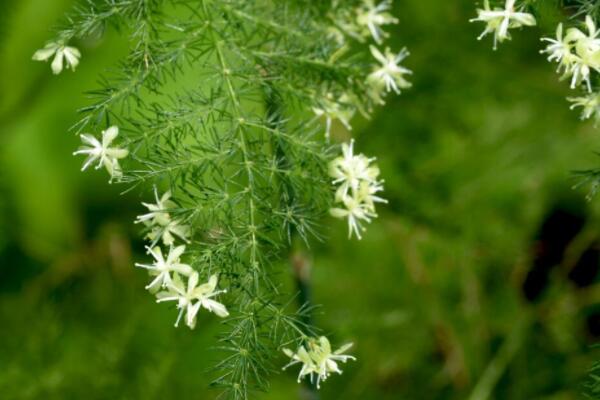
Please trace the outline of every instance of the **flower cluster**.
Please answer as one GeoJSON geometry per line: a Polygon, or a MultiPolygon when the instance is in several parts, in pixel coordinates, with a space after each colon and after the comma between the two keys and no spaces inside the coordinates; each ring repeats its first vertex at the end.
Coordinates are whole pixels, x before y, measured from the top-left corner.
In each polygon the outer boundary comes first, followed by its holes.
{"type": "Polygon", "coordinates": [[[330,164],[329,174],[334,179],[332,184],[337,185],[334,201],[343,207],[333,207],[330,212],[335,218],[347,218],[348,222],[349,235],[350,239],[353,233],[361,240],[361,231],[367,230],[362,226],[362,222],[371,222],[372,218],[378,217],[375,211],[375,203],[383,203],[387,201],[376,195],[383,190],[383,181],[377,180],[380,172],[377,166],[372,165],[374,158],[368,158],[362,154],[353,155],[354,140],[347,144],[342,144],[342,151],[343,155],[333,160],[330,164]]]}
{"type": "Polygon", "coordinates": [[[42,49],[36,51],[33,56],[32,59],[36,61],[47,61],[54,56],[51,66],[52,72],[55,74],[59,74],[62,72],[65,61],[66,63],[66,68],[71,69],[74,71],[78,64],[81,57],[79,50],[77,48],[57,43],[49,43],[42,49]]]}
{"type": "Polygon", "coordinates": [[[562,72],[562,77],[565,78],[571,77],[571,89],[584,82],[585,82],[588,92],[592,92],[590,77],[592,71],[600,72],[600,40],[599,36],[600,32],[596,27],[594,20],[588,15],[585,20],[586,33],[579,29],[573,27],[568,29],[564,36],[562,23],[558,25],[556,33],[556,39],[552,38],[543,38],[540,40],[549,42],[548,46],[541,53],[548,53],[548,61],[554,61],[558,63],[558,72],[562,72]]]}
{"type": "Polygon", "coordinates": [[[225,293],[225,290],[216,290],[218,279],[217,275],[211,275],[207,283],[199,285],[199,274],[189,265],[181,262],[181,257],[185,254],[186,245],[173,246],[176,238],[188,242],[190,229],[180,221],[171,217],[170,211],[178,206],[171,198],[171,192],[167,191],[160,198],[155,187],[155,204],[147,203],[142,203],[150,212],[138,216],[135,222],[145,224],[149,231],[147,238],[154,243],[161,239],[164,245],[169,246],[169,251],[166,258],[159,246],[145,248],[154,259],[152,264],[135,263],[137,267],[145,268],[153,279],[145,288],[157,296],[157,302],[176,301],[179,312],[175,325],[177,327],[185,311],[186,314],[185,324],[193,330],[196,323],[196,316],[201,306],[221,317],[225,317],[229,315],[225,306],[212,298],[221,293],[225,293]],[[183,281],[183,277],[187,277],[187,285],[183,281]]]}
{"type": "Polygon", "coordinates": [[[309,376],[310,382],[316,384],[317,388],[320,388],[320,382],[325,380],[333,373],[341,374],[343,372],[339,369],[337,361],[344,363],[350,360],[357,360],[353,356],[342,354],[352,346],[351,342],[332,352],[331,346],[329,341],[325,336],[307,339],[307,347],[301,345],[296,352],[286,348],[282,350],[292,361],[282,368],[285,369],[296,364],[301,364],[302,366],[298,376],[298,383],[306,376],[309,376]],[[313,377],[316,375],[316,383],[313,377]]]}
{"type": "MultiPolygon", "coordinates": [[[[384,32],[382,26],[399,22],[389,11],[392,7],[392,0],[385,0],[377,4],[372,0],[365,0],[355,9],[354,13],[349,13],[344,8],[340,15],[331,16],[334,25],[329,28],[330,36],[343,48],[348,37],[353,38],[362,42],[370,36],[379,46],[388,35],[384,32]]],[[[400,89],[410,88],[411,84],[405,78],[413,72],[399,64],[410,54],[405,48],[396,54],[386,47],[383,53],[377,47],[370,45],[370,51],[376,63],[371,72],[365,79],[366,95],[373,104],[384,104],[385,93],[394,92],[400,95],[400,89]]],[[[313,110],[317,117],[324,117],[326,121],[326,138],[329,139],[332,121],[339,120],[348,130],[352,130],[350,122],[357,110],[366,115],[357,96],[346,93],[335,94],[328,92],[317,100],[313,110]]]]}
{"type": "Polygon", "coordinates": [[[478,38],[479,41],[488,34],[493,33],[494,37],[494,43],[493,47],[496,51],[497,44],[510,39],[509,29],[536,25],[536,20],[534,16],[521,10],[517,10],[515,7],[516,0],[506,0],[504,8],[496,7],[492,9],[488,0],[484,0],[484,8],[477,10],[477,17],[470,20],[470,22],[483,22],[487,25],[482,33],[478,38]]]}
{"type": "Polygon", "coordinates": [[[112,126],[101,133],[101,140],[99,140],[91,134],[80,134],[83,145],[72,154],[76,155],[83,154],[88,156],[82,167],[82,171],[86,169],[92,164],[97,161],[96,170],[104,166],[112,178],[121,178],[122,172],[118,160],[127,157],[129,153],[127,149],[116,147],[110,147],[112,143],[119,134],[119,128],[116,126],[112,126]]]}

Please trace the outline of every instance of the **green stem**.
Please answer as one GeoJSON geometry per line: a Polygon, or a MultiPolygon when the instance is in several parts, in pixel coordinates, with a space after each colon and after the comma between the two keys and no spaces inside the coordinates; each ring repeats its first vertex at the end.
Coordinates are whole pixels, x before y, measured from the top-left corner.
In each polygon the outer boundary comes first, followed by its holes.
{"type": "Polygon", "coordinates": [[[511,361],[517,353],[525,338],[529,321],[528,315],[526,313],[518,320],[513,329],[494,357],[488,365],[473,390],[468,400],[485,400],[489,399],[496,385],[506,370],[511,361]]]}

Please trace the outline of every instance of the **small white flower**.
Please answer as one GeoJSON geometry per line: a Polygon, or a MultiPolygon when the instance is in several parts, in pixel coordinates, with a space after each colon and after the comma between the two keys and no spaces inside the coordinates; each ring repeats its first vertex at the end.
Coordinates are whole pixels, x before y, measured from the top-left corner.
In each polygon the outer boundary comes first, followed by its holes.
{"type": "Polygon", "coordinates": [[[218,281],[217,275],[212,275],[209,279],[207,283],[200,285],[194,293],[195,297],[200,305],[207,310],[214,313],[218,316],[222,318],[227,317],[229,314],[226,308],[223,304],[216,301],[212,299],[212,298],[221,293],[226,293],[226,290],[216,290],[217,285],[218,281]]]}
{"type": "Polygon", "coordinates": [[[484,9],[477,9],[478,16],[470,20],[470,22],[482,21],[486,23],[486,27],[483,32],[477,39],[480,40],[489,33],[494,33],[494,51],[497,47],[497,43],[511,38],[508,30],[511,28],[516,28],[524,26],[532,26],[536,25],[536,20],[534,16],[528,13],[515,10],[515,4],[516,0],[506,0],[504,9],[496,7],[492,10],[488,0],[484,0],[484,9]]]}
{"type": "Polygon", "coordinates": [[[349,240],[354,232],[359,240],[362,239],[361,232],[367,230],[362,225],[362,221],[369,223],[377,216],[367,204],[354,197],[347,196],[342,201],[345,208],[339,208],[335,207],[330,210],[331,215],[336,218],[347,218],[349,234],[349,240]]]}
{"type": "Polygon", "coordinates": [[[110,146],[113,141],[118,135],[119,131],[117,126],[113,126],[102,132],[102,141],[97,140],[94,136],[87,134],[80,135],[81,139],[84,144],[80,149],[73,153],[74,155],[85,154],[88,156],[83,165],[82,171],[88,168],[93,162],[98,161],[96,170],[104,166],[112,178],[117,178],[122,176],[121,169],[118,160],[125,158],[129,154],[128,150],[110,146]]]}
{"type": "Polygon", "coordinates": [[[36,61],[48,61],[54,54],[54,59],[51,64],[51,68],[54,74],[59,74],[63,69],[64,60],[66,63],[66,68],[70,68],[74,71],[78,64],[81,55],[78,49],[74,47],[66,46],[56,43],[49,43],[42,49],[35,52],[32,59],[36,61]]]}
{"type": "Polygon", "coordinates": [[[195,327],[197,314],[201,306],[222,318],[230,315],[224,305],[211,298],[227,291],[223,290],[219,291],[215,290],[217,283],[217,275],[210,276],[208,283],[198,286],[198,281],[199,277],[197,272],[193,272],[188,279],[187,288],[178,275],[174,274],[172,281],[168,287],[169,291],[159,292],[157,295],[157,302],[172,301],[177,301],[177,308],[180,310],[175,325],[177,328],[184,312],[186,315],[186,325],[192,329],[195,327]]]}
{"type": "Polygon", "coordinates": [[[308,350],[302,345],[296,353],[288,349],[283,349],[284,353],[293,360],[282,369],[284,369],[296,364],[303,364],[298,377],[298,383],[305,376],[309,375],[312,384],[314,375],[317,375],[316,383],[317,389],[320,389],[320,382],[325,381],[333,373],[343,374],[339,368],[338,362],[346,363],[349,360],[357,360],[353,356],[342,354],[352,346],[351,342],[332,352],[329,340],[326,337],[322,336],[317,339],[313,338],[308,340],[308,350]]]}
{"type": "Polygon", "coordinates": [[[310,355],[316,366],[316,372],[318,376],[316,384],[318,389],[320,386],[320,381],[324,381],[329,377],[331,373],[343,374],[339,368],[337,362],[345,363],[349,360],[357,360],[353,356],[342,354],[353,346],[351,342],[332,352],[331,346],[329,341],[325,336],[320,336],[318,344],[315,342],[309,342],[310,355]]]}
{"type": "Polygon", "coordinates": [[[293,365],[298,364],[302,364],[302,367],[298,375],[297,382],[299,383],[306,375],[310,376],[310,381],[313,382],[313,374],[317,372],[316,368],[317,368],[314,362],[307,351],[304,346],[300,346],[296,353],[286,348],[283,349],[284,354],[293,360],[282,368],[284,370],[293,365]]]}
{"type": "Polygon", "coordinates": [[[586,96],[571,98],[567,98],[567,100],[573,103],[569,109],[574,109],[578,107],[582,107],[581,118],[583,120],[588,119],[594,116],[597,124],[600,120],[600,93],[592,93],[586,96]]]}
{"type": "Polygon", "coordinates": [[[153,247],[155,248],[146,247],[148,251],[155,259],[154,263],[150,265],[146,264],[136,263],[136,266],[147,269],[150,275],[156,278],[149,284],[145,288],[151,291],[154,291],[160,287],[166,287],[172,283],[171,273],[177,273],[188,276],[194,271],[189,265],[181,263],[180,260],[181,255],[185,252],[185,246],[174,247],[176,248],[171,247],[166,259],[164,258],[160,247],[153,247]]]}
{"type": "Polygon", "coordinates": [[[154,187],[154,191],[156,203],[154,204],[141,202],[150,212],[137,217],[135,223],[140,223],[140,222],[152,225],[168,225],[170,221],[170,216],[167,210],[175,208],[176,204],[170,200],[171,196],[171,190],[167,191],[159,198],[158,192],[156,187],[154,187]]]}
{"type": "Polygon", "coordinates": [[[558,64],[557,72],[563,71],[567,73],[571,70],[572,63],[576,61],[577,56],[571,52],[573,46],[570,39],[563,35],[563,26],[561,22],[557,27],[556,34],[556,39],[544,37],[540,40],[550,42],[547,46],[541,53],[548,53],[548,61],[556,61],[558,64]]]}
{"type": "MultiPolygon", "coordinates": [[[[405,75],[412,74],[412,71],[398,64],[410,54],[406,49],[402,49],[396,56],[388,47],[383,55],[375,46],[370,46],[370,50],[374,58],[381,63],[381,66],[375,69],[367,78],[367,82],[373,89],[376,92],[384,88],[388,92],[394,91],[399,95],[402,89],[408,88],[412,85],[405,79],[405,75]]],[[[372,96],[375,98],[381,96],[372,96]]]]}
{"type": "Polygon", "coordinates": [[[382,182],[376,182],[370,183],[366,181],[362,181],[360,184],[356,195],[359,202],[364,204],[368,210],[374,213],[375,211],[375,203],[387,203],[388,201],[376,195],[379,192],[383,191],[383,187],[382,182]]]}
{"type": "Polygon", "coordinates": [[[167,191],[160,198],[155,186],[154,191],[156,203],[141,203],[150,211],[137,217],[135,223],[144,223],[150,230],[146,237],[153,241],[160,237],[165,245],[170,246],[174,244],[176,236],[185,242],[189,242],[190,230],[189,226],[176,219],[172,219],[168,211],[176,208],[178,204],[171,200],[171,192],[167,191]]]}
{"type": "Polygon", "coordinates": [[[335,159],[329,164],[329,175],[334,178],[333,183],[340,185],[336,198],[338,201],[347,196],[350,190],[357,190],[361,181],[366,181],[370,183],[375,183],[379,173],[379,169],[375,166],[370,165],[374,159],[370,159],[361,154],[357,155],[353,154],[354,142],[353,138],[349,144],[345,143],[342,144],[342,156],[335,159]]]}
{"type": "Polygon", "coordinates": [[[320,105],[313,107],[313,111],[317,117],[325,116],[326,122],[326,138],[330,138],[330,133],[332,122],[335,119],[339,120],[348,130],[352,130],[352,126],[349,124],[356,111],[356,107],[352,103],[350,98],[346,93],[340,96],[339,101],[335,101],[331,93],[324,98],[320,100],[320,105]]]}
{"type": "Polygon", "coordinates": [[[364,0],[364,4],[357,9],[357,24],[371,34],[376,43],[381,44],[384,38],[388,36],[382,29],[381,26],[388,24],[395,24],[399,21],[388,12],[391,8],[392,4],[392,0],[385,0],[376,6],[374,0],[364,0]]]}
{"type": "Polygon", "coordinates": [[[182,224],[179,220],[171,220],[165,225],[153,225],[150,231],[147,235],[147,238],[152,241],[158,240],[156,239],[160,237],[165,245],[170,246],[175,243],[175,238],[177,237],[187,243],[189,243],[190,227],[187,225],[182,224]]]}

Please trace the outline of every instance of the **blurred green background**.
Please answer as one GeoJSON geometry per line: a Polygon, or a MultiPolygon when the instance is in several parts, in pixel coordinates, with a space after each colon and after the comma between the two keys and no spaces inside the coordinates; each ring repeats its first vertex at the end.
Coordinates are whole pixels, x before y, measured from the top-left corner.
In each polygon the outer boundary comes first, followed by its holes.
{"type": "MultiPolygon", "coordinates": [[[[493,53],[491,39],[475,40],[483,26],[467,23],[476,11],[472,1],[404,0],[394,6],[400,20],[389,43],[395,50],[406,44],[413,53],[406,63],[414,72],[412,89],[390,100],[370,121],[356,121],[357,150],[379,158],[389,203],[360,243],[347,241],[344,222],[327,220],[329,240],[312,248],[314,299],[324,305],[315,320],[338,343],[352,341],[358,361],[345,366],[343,375],[332,377],[319,392],[322,399],[528,399],[581,399],[587,371],[599,354],[591,346],[600,338],[600,198],[585,201],[586,188],[574,190],[571,170],[598,166],[600,159],[592,152],[600,149],[600,131],[567,109],[568,84],[558,82],[553,68],[539,53],[539,27],[514,33],[514,39],[493,53]]],[[[0,0],[0,399],[210,399],[219,393],[207,389],[216,353],[210,350],[219,327],[214,318],[200,319],[197,330],[173,329],[174,309],[157,306],[144,289],[146,275],[133,267],[144,249],[132,220],[141,210],[139,193],[119,194],[123,188],[107,185],[104,171],[80,173],[81,160],[71,156],[79,140],[67,130],[78,119],[75,110],[87,104],[83,91],[94,88],[97,75],[115,63],[128,45],[113,32],[99,42],[77,43],[84,55],[78,72],[52,76],[48,64],[31,62],[31,56],[51,35],[50,29],[73,4],[71,0],[0,0]]],[[[255,396],[260,399],[292,399],[301,395],[293,370],[274,376],[271,392],[255,396]]],[[[551,31],[554,21],[542,21],[542,30],[551,31]]],[[[334,134],[341,139],[346,134],[338,129],[334,134]]]]}

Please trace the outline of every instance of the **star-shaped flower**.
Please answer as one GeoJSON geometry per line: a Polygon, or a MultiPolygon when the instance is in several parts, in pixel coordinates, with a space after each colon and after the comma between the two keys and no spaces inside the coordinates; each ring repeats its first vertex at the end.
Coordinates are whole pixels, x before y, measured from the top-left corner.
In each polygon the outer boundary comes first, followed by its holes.
{"type": "Polygon", "coordinates": [[[362,202],[356,197],[347,196],[341,200],[345,208],[334,207],[330,209],[330,214],[336,218],[347,218],[349,234],[348,237],[351,238],[353,233],[356,235],[359,240],[362,239],[361,232],[367,230],[362,225],[362,221],[369,223],[377,216],[367,203],[362,202]]]}
{"type": "Polygon", "coordinates": [[[296,364],[303,364],[298,377],[298,382],[305,376],[309,375],[312,384],[314,375],[317,375],[316,384],[317,388],[320,389],[320,382],[325,380],[333,373],[341,374],[343,372],[339,369],[338,362],[346,363],[349,360],[357,360],[353,356],[342,354],[352,346],[351,342],[332,352],[329,340],[326,337],[322,336],[317,339],[312,337],[308,341],[308,351],[304,346],[300,346],[296,353],[288,349],[283,349],[284,353],[293,360],[282,369],[284,369],[296,364]]]}
{"type": "Polygon", "coordinates": [[[210,276],[208,283],[198,286],[199,277],[197,272],[193,272],[188,278],[187,287],[182,281],[178,274],[174,274],[172,281],[168,286],[168,291],[159,292],[157,295],[157,302],[172,301],[177,301],[177,308],[180,310],[175,324],[177,328],[184,313],[186,314],[186,325],[192,329],[195,327],[197,314],[201,306],[221,317],[225,317],[229,315],[228,311],[224,305],[212,299],[216,295],[227,292],[224,290],[215,290],[217,285],[217,275],[210,276]]]}
{"type": "Polygon", "coordinates": [[[170,199],[172,195],[170,190],[165,192],[160,198],[156,187],[154,187],[155,200],[156,204],[141,202],[149,211],[149,213],[143,214],[137,217],[135,223],[146,223],[150,225],[168,225],[171,220],[168,210],[176,207],[176,204],[170,199]]]}
{"type": "Polygon", "coordinates": [[[316,384],[318,389],[320,386],[320,381],[324,381],[329,377],[331,373],[343,374],[339,368],[337,362],[345,363],[349,360],[357,360],[353,356],[342,354],[353,346],[351,342],[332,352],[331,346],[329,340],[324,336],[320,336],[318,343],[314,341],[309,342],[310,355],[316,365],[317,380],[316,384]]]}
{"type": "Polygon", "coordinates": [[[362,180],[369,182],[375,182],[379,174],[379,169],[375,166],[370,165],[374,159],[370,159],[361,154],[357,155],[353,155],[354,143],[352,139],[349,144],[345,143],[342,144],[342,156],[335,159],[329,164],[329,175],[334,178],[333,183],[340,185],[336,197],[338,201],[347,196],[349,191],[358,189],[359,185],[362,180]]]}
{"type": "Polygon", "coordinates": [[[578,107],[582,107],[581,118],[583,120],[588,119],[594,116],[596,125],[600,120],[600,93],[592,93],[586,96],[570,98],[567,98],[568,101],[572,102],[571,109],[574,109],[578,107]]]}
{"type": "Polygon", "coordinates": [[[182,224],[179,220],[170,220],[166,225],[153,225],[150,231],[148,232],[147,237],[149,240],[154,241],[158,239],[158,238],[162,239],[163,243],[168,246],[175,244],[176,237],[184,241],[184,242],[189,243],[190,227],[187,225],[182,224]]]}
{"type": "Polygon", "coordinates": [[[334,100],[333,96],[330,92],[326,97],[320,100],[318,106],[313,107],[313,111],[317,117],[325,116],[326,122],[326,133],[325,133],[327,140],[330,136],[332,121],[336,119],[340,121],[348,130],[352,130],[352,126],[350,125],[350,121],[356,112],[356,108],[353,104],[350,97],[346,93],[340,96],[338,101],[334,100]]]}
{"type": "Polygon", "coordinates": [[[129,154],[128,150],[116,147],[109,147],[118,135],[120,129],[116,126],[113,126],[102,132],[102,141],[100,141],[90,134],[84,134],[80,135],[81,139],[84,144],[80,149],[73,153],[74,155],[83,154],[88,156],[83,165],[82,171],[86,169],[97,160],[96,170],[104,166],[112,178],[117,178],[122,176],[122,172],[118,160],[125,158],[129,154]]]}
{"type": "Polygon", "coordinates": [[[515,4],[516,0],[506,0],[504,9],[496,7],[492,10],[488,0],[484,0],[484,8],[477,10],[478,16],[470,20],[470,22],[482,21],[486,23],[486,27],[483,32],[478,38],[479,41],[488,34],[493,32],[494,36],[494,51],[497,47],[497,43],[509,39],[511,34],[507,31],[511,28],[516,28],[524,26],[532,26],[536,25],[536,20],[534,16],[525,12],[515,10],[515,4]]]}
{"type": "Polygon", "coordinates": [[[81,54],[77,48],[55,43],[49,43],[42,49],[35,52],[32,59],[38,61],[48,61],[54,54],[54,59],[51,64],[51,68],[54,74],[59,74],[63,69],[64,61],[66,61],[66,68],[70,68],[74,71],[78,64],[81,54]]]}
{"type": "Polygon", "coordinates": [[[385,54],[381,53],[375,46],[370,46],[370,50],[374,58],[382,64],[378,67],[367,77],[367,83],[377,91],[384,88],[388,92],[395,91],[398,95],[402,91],[400,90],[411,87],[411,83],[405,79],[405,75],[412,74],[412,71],[398,64],[410,54],[406,49],[402,49],[398,54],[393,54],[389,48],[385,48],[385,54]]]}
{"type": "Polygon", "coordinates": [[[154,190],[156,203],[141,203],[150,211],[137,217],[135,223],[143,223],[151,229],[146,236],[153,241],[161,239],[165,245],[170,246],[174,244],[176,236],[185,242],[189,242],[190,231],[190,227],[182,223],[180,220],[171,218],[169,211],[176,208],[177,204],[171,200],[172,195],[170,191],[165,192],[160,198],[157,190],[155,186],[154,190]]]}
{"type": "Polygon", "coordinates": [[[286,365],[282,369],[284,370],[293,365],[298,364],[302,364],[302,367],[298,375],[297,382],[299,383],[304,377],[308,375],[310,377],[310,381],[313,382],[313,374],[316,373],[316,366],[314,362],[304,346],[300,346],[296,353],[291,350],[284,347],[283,351],[286,356],[290,357],[292,361],[286,365]]]}
{"type": "Polygon", "coordinates": [[[563,36],[563,26],[561,22],[557,27],[556,32],[556,39],[544,37],[540,40],[543,41],[550,42],[545,49],[540,52],[548,54],[548,61],[556,61],[558,64],[557,72],[563,71],[567,73],[571,70],[572,63],[577,61],[577,56],[571,52],[573,47],[570,37],[563,36]]]}
{"type": "Polygon", "coordinates": [[[392,4],[392,0],[385,0],[376,6],[374,0],[364,0],[364,4],[357,9],[357,24],[368,32],[366,35],[371,34],[376,43],[381,44],[383,40],[388,35],[382,30],[381,26],[388,24],[396,24],[398,21],[394,16],[387,11],[391,9],[392,4]]]}
{"type": "Polygon", "coordinates": [[[194,271],[189,265],[181,263],[180,260],[181,255],[185,252],[185,245],[174,247],[176,248],[171,247],[166,259],[164,258],[160,247],[153,247],[155,248],[145,247],[155,260],[153,264],[146,264],[136,263],[136,266],[147,269],[152,276],[155,276],[155,279],[145,287],[153,292],[160,287],[166,287],[172,283],[171,273],[177,273],[188,276],[194,271]]]}

